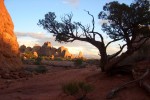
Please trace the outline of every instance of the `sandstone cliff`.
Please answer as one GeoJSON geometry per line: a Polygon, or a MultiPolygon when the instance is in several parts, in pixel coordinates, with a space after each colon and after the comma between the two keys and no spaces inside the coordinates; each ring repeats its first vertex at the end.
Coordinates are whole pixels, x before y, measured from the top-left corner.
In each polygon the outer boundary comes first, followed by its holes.
{"type": "Polygon", "coordinates": [[[9,70],[11,69],[12,70],[20,68],[21,63],[19,57],[19,51],[18,47],[19,48],[16,37],[13,32],[14,26],[10,16],[6,9],[4,4],[4,0],[0,0],[0,70],[9,69],[9,70]]]}
{"type": "Polygon", "coordinates": [[[23,45],[21,46],[20,47],[20,52],[22,53],[21,58],[24,58],[24,54],[26,53],[30,53],[29,52],[33,54],[33,56],[36,51],[36,54],[37,52],[36,57],[39,56],[45,56],[53,58],[61,58],[72,59],[79,58],[83,58],[83,53],[81,52],[80,51],[78,56],[76,56],[70,53],[68,49],[66,47],[62,46],[58,48],[58,49],[52,46],[51,42],[45,42],[42,46],[36,45],[32,47],[34,48],[28,47],[26,48],[27,47],[23,45]],[[28,49],[30,48],[30,50],[28,49]],[[25,48],[25,51],[24,49],[25,48]],[[22,52],[23,51],[25,52],[22,52]]]}

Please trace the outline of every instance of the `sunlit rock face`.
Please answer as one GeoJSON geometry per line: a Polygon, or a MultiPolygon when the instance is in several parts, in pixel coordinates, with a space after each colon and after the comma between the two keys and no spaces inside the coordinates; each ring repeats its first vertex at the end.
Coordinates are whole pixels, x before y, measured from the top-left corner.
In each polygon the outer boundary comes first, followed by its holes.
{"type": "Polygon", "coordinates": [[[21,64],[21,62],[19,58],[19,51],[18,47],[19,48],[16,37],[13,31],[14,27],[13,23],[9,14],[4,4],[4,0],[0,0],[0,70],[9,69],[14,70],[20,68],[21,64]]]}
{"type": "Polygon", "coordinates": [[[52,55],[51,50],[52,49],[51,44],[50,42],[45,42],[39,50],[38,52],[40,56],[51,56],[52,55]]]}
{"type": "Polygon", "coordinates": [[[79,58],[83,58],[83,54],[80,50],[78,57],[79,58]]]}

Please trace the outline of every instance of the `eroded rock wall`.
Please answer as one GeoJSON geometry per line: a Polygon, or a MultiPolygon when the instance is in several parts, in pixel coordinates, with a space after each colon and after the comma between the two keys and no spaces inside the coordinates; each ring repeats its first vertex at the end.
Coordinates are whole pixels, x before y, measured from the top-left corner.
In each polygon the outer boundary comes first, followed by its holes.
{"type": "Polygon", "coordinates": [[[14,70],[20,68],[21,66],[21,62],[19,56],[19,45],[18,45],[16,37],[13,31],[14,30],[14,26],[11,18],[4,4],[4,0],[0,0],[0,68],[1,70],[8,69],[14,70]]]}

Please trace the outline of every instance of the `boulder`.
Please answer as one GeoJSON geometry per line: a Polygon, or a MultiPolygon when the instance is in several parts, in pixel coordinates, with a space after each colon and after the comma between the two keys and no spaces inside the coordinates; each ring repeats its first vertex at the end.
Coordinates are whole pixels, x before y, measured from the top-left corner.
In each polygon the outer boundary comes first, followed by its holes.
{"type": "Polygon", "coordinates": [[[15,70],[19,68],[21,68],[21,61],[19,57],[19,45],[18,45],[16,37],[13,31],[14,30],[14,26],[11,18],[4,4],[4,0],[0,0],[0,69],[3,70],[15,70]]]}
{"type": "Polygon", "coordinates": [[[53,47],[52,47],[50,52],[52,57],[53,54],[53,56],[57,55],[56,52],[57,54],[57,49],[53,47]]]}
{"type": "Polygon", "coordinates": [[[59,47],[57,51],[59,56],[59,53],[61,56],[61,53],[66,49],[64,48],[66,47],[62,46],[60,47],[59,47]]]}
{"type": "Polygon", "coordinates": [[[70,59],[74,59],[75,57],[75,55],[71,54],[70,59]]]}
{"type": "Polygon", "coordinates": [[[52,45],[51,47],[51,42],[45,42],[42,47],[50,47],[51,49],[52,45]]]}
{"type": "Polygon", "coordinates": [[[44,45],[40,48],[38,52],[39,54],[39,56],[51,56],[51,52],[49,51],[51,51],[51,47],[50,46],[46,46],[44,42],[44,45]]]}
{"type": "Polygon", "coordinates": [[[62,46],[58,48],[57,53],[57,57],[67,58],[71,58],[71,55],[67,48],[66,48],[63,46],[62,46]]]}
{"type": "Polygon", "coordinates": [[[71,58],[71,54],[69,52],[67,48],[66,50],[64,50],[62,54],[63,58],[71,58]]]}
{"type": "Polygon", "coordinates": [[[28,53],[32,52],[32,48],[31,47],[27,47],[25,50],[26,53],[28,53]]]}
{"type": "Polygon", "coordinates": [[[80,50],[78,57],[79,58],[83,58],[83,54],[80,50]]]}
{"type": "MultiPolygon", "coordinates": [[[[51,43],[52,42],[45,42],[42,46],[36,45],[32,48],[31,47],[27,47],[25,51],[25,53],[31,53],[36,52],[38,56],[42,56],[49,57],[52,59],[57,58],[61,58],[72,59],[79,58],[83,58],[83,53],[81,52],[78,53],[80,54],[76,56],[70,53],[68,49],[63,46],[59,47],[58,49],[52,46],[51,43]]],[[[21,48],[20,50],[22,50],[21,48]]]]}
{"type": "Polygon", "coordinates": [[[37,58],[38,58],[38,53],[34,51],[33,54],[34,57],[37,58]]]}
{"type": "Polygon", "coordinates": [[[33,46],[32,51],[35,52],[33,51],[38,52],[39,52],[39,51],[41,47],[42,46],[40,46],[36,44],[37,45],[33,46]]]}

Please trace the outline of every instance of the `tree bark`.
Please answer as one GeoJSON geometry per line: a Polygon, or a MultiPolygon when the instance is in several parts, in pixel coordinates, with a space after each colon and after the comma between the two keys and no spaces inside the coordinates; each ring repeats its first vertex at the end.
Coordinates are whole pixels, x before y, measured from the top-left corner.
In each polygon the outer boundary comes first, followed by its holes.
{"type": "Polygon", "coordinates": [[[100,53],[100,58],[101,56],[100,61],[100,67],[102,72],[106,71],[105,70],[105,65],[107,64],[108,60],[107,56],[106,49],[104,46],[104,45],[98,48],[98,49],[100,53]]]}
{"type": "Polygon", "coordinates": [[[105,66],[105,69],[104,70],[109,73],[113,68],[117,68],[119,63],[125,59],[127,57],[134,53],[133,51],[128,51],[122,54],[121,55],[121,56],[115,58],[107,62],[107,64],[105,64],[104,68],[105,66]]]}

